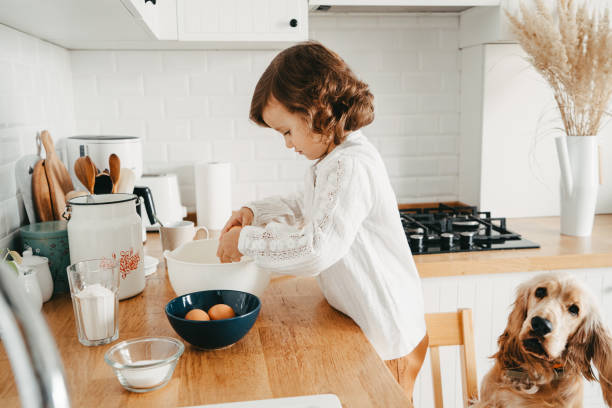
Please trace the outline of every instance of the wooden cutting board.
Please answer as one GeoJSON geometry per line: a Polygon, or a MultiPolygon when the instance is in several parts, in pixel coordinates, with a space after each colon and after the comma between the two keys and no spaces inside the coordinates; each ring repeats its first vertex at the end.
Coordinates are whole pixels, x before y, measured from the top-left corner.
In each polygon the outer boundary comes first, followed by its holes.
{"type": "MultiPolygon", "coordinates": [[[[37,218],[37,221],[41,222],[46,221],[52,221],[55,219],[46,173],[44,165],[44,160],[39,160],[34,167],[32,175],[32,197],[37,218]]],[[[35,222],[33,219],[31,222],[35,222]]]]}
{"type": "Polygon", "coordinates": [[[44,162],[44,166],[54,217],[55,220],[61,220],[66,204],[66,200],[65,195],[74,189],[73,184],[68,171],[59,157],[56,152],[53,141],[48,131],[44,130],[41,134],[41,140],[46,152],[46,157],[44,162]]]}

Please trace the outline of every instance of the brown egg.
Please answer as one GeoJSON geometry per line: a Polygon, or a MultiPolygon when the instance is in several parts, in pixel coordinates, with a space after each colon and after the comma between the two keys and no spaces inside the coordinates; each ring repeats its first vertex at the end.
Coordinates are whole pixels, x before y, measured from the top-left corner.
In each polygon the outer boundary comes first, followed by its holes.
{"type": "Polygon", "coordinates": [[[208,314],[212,320],[218,320],[232,318],[236,316],[234,310],[229,306],[225,304],[216,304],[209,309],[208,314]]]}
{"type": "Polygon", "coordinates": [[[206,321],[210,320],[209,316],[204,310],[200,309],[192,309],[185,315],[185,319],[189,320],[206,321]]]}

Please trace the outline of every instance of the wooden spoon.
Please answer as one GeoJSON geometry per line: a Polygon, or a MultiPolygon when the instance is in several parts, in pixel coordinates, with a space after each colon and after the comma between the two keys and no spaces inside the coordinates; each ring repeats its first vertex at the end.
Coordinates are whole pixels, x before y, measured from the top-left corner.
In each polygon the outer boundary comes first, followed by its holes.
{"type": "Polygon", "coordinates": [[[95,165],[92,160],[89,156],[85,156],[85,158],[89,166],[89,169],[86,174],[87,174],[87,181],[88,181],[86,186],[92,195],[94,192],[95,180],[98,173],[98,171],[95,165]]]}
{"type": "Polygon", "coordinates": [[[91,194],[93,194],[93,184],[90,182],[95,179],[95,174],[93,174],[94,170],[87,159],[88,159],[88,156],[84,157],[81,157],[76,160],[74,167],[75,173],[80,182],[82,183],[91,194]]]}
{"type": "Polygon", "coordinates": [[[112,193],[116,193],[120,177],[121,172],[120,167],[120,158],[114,153],[109,156],[110,177],[112,181],[113,185],[112,189],[112,193]]]}

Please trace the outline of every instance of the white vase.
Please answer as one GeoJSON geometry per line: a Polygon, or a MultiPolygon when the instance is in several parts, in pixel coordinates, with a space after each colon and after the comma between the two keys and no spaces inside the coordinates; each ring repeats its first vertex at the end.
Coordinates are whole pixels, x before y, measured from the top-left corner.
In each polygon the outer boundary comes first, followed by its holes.
{"type": "Polygon", "coordinates": [[[562,136],[556,138],[556,145],[561,171],[561,233],[566,235],[579,236],[589,236],[592,231],[599,184],[598,175],[598,161],[597,136],[562,136]]]}

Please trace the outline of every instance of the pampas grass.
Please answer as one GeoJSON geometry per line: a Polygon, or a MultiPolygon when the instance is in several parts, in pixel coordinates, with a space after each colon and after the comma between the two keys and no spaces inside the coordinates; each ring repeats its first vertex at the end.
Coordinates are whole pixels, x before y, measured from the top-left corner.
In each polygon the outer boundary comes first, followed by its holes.
{"type": "Polygon", "coordinates": [[[556,0],[556,13],[546,4],[552,1],[538,0],[530,0],[530,8],[522,0],[520,4],[520,17],[505,11],[515,33],[530,62],[552,87],[567,135],[572,136],[586,136],[597,135],[612,94],[612,32],[608,8],[602,11],[589,11],[587,0],[577,0],[578,6],[571,0],[556,0]]]}

